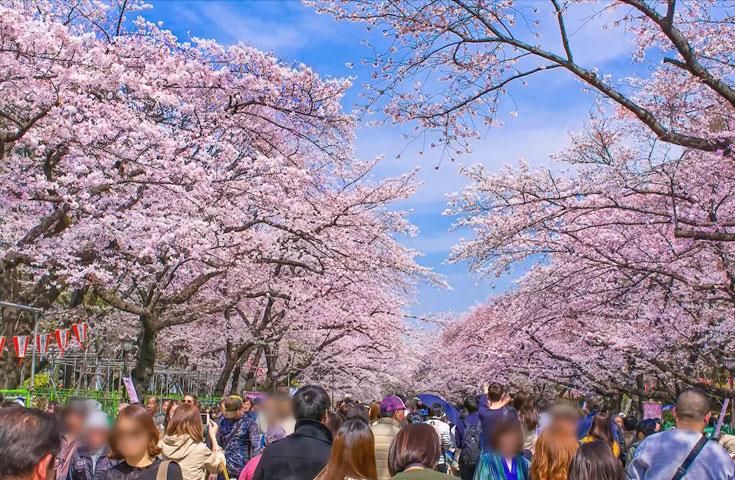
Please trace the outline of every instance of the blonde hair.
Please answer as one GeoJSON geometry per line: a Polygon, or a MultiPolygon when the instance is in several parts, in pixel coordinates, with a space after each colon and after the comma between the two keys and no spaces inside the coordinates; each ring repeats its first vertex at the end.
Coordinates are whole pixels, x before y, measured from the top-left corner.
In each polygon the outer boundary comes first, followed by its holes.
{"type": "Polygon", "coordinates": [[[530,476],[531,480],[566,480],[572,460],[579,445],[576,438],[552,424],[542,431],[536,443],[533,459],[531,463],[530,476]]]}
{"type": "Polygon", "coordinates": [[[181,404],[175,410],[169,421],[166,430],[166,434],[171,436],[176,435],[186,435],[190,437],[196,442],[203,442],[203,431],[204,429],[199,410],[194,404],[181,404]]]}

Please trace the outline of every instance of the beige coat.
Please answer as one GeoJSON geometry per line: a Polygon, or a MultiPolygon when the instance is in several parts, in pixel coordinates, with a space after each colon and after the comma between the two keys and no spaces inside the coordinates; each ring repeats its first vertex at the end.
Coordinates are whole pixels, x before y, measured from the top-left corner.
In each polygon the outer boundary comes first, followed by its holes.
{"type": "Polygon", "coordinates": [[[391,443],[393,439],[401,429],[401,424],[393,418],[387,417],[382,417],[371,427],[375,441],[375,451],[378,480],[387,480],[391,478],[388,468],[388,454],[391,443]]]}
{"type": "Polygon", "coordinates": [[[190,437],[186,435],[167,435],[159,442],[162,449],[161,458],[164,460],[171,460],[178,463],[182,471],[183,480],[206,480],[210,473],[216,473],[220,470],[220,466],[225,464],[224,456],[222,452],[214,453],[202,442],[196,442],[190,437]]]}

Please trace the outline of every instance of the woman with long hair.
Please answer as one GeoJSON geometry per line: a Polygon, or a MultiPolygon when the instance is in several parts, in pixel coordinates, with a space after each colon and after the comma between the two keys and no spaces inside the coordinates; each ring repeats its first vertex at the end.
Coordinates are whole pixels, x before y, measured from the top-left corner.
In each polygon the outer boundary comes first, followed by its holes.
{"type": "Polygon", "coordinates": [[[168,405],[165,411],[165,415],[163,423],[164,429],[163,431],[165,432],[167,428],[171,418],[175,411],[182,402],[178,400],[171,400],[168,405]]]}
{"type": "Polygon", "coordinates": [[[626,477],[625,472],[619,459],[615,457],[608,443],[601,440],[595,440],[581,445],[577,451],[571,463],[568,480],[624,480],[626,477]]]}
{"type": "Polygon", "coordinates": [[[377,480],[377,472],[375,458],[375,444],[373,434],[368,424],[361,419],[357,418],[345,421],[338,431],[334,439],[329,460],[325,467],[314,480],[377,480]]]}
{"type": "Polygon", "coordinates": [[[181,468],[176,462],[163,461],[156,457],[161,453],[159,445],[159,432],[155,425],[152,417],[146,408],[141,405],[130,405],[120,412],[113,426],[110,438],[111,457],[124,460],[119,464],[107,471],[107,480],[157,480],[160,470],[165,480],[183,480],[181,468]]]}
{"type": "Polygon", "coordinates": [[[610,417],[605,412],[600,412],[593,418],[591,427],[587,436],[581,439],[581,444],[588,443],[598,440],[602,441],[610,447],[615,457],[616,458],[620,458],[620,446],[613,436],[611,421],[610,417]]]}
{"type": "Polygon", "coordinates": [[[531,463],[530,476],[531,480],[567,480],[568,473],[572,459],[579,445],[576,437],[563,429],[552,424],[542,431],[537,440],[535,448],[535,453],[531,463]]]}
{"type": "Polygon", "coordinates": [[[394,438],[390,446],[388,457],[389,472],[394,480],[451,480],[456,478],[434,470],[441,454],[441,443],[436,431],[432,426],[422,423],[409,423],[400,430],[394,438]]]}
{"type": "Polygon", "coordinates": [[[208,435],[212,446],[211,450],[204,442],[204,427],[199,409],[192,403],[183,403],[176,408],[168,423],[165,435],[160,444],[162,451],[161,455],[163,460],[173,460],[179,463],[184,480],[206,480],[209,474],[215,474],[221,471],[224,466],[224,457],[216,439],[218,427],[216,423],[209,421],[208,426],[208,435]]]}
{"type": "Polygon", "coordinates": [[[523,436],[520,423],[516,420],[511,419],[503,421],[495,426],[491,439],[491,450],[482,454],[475,472],[474,480],[529,480],[529,462],[523,455],[523,436]]]}

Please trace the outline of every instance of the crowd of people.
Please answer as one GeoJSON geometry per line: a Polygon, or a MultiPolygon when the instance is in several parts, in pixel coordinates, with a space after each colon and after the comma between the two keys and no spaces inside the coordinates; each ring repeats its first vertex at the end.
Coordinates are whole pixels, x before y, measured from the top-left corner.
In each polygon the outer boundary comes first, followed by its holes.
{"type": "Polygon", "coordinates": [[[253,400],[230,394],[217,405],[204,408],[192,394],[178,400],[147,398],[145,404],[121,404],[115,419],[109,418],[94,401],[77,400],[42,411],[6,401],[0,405],[0,479],[7,480],[397,480],[573,480],[675,480],[690,479],[735,480],[735,463],[726,449],[703,433],[710,419],[710,400],[703,391],[692,388],[680,393],[674,411],[676,426],[665,430],[657,419],[639,420],[631,414],[610,415],[599,402],[589,399],[581,407],[562,398],[546,402],[521,393],[512,398],[501,384],[492,383],[481,394],[465,397],[459,418],[449,418],[446,404],[438,401],[427,405],[417,398],[388,395],[379,402],[363,403],[349,397],[333,405],[327,392],[319,386],[303,386],[291,397],[284,392],[253,400]]]}

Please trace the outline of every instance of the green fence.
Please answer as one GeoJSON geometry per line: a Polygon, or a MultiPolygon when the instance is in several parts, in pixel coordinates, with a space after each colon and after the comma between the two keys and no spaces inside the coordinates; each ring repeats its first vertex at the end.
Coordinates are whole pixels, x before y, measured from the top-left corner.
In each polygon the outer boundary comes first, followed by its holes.
{"type": "MultiPolygon", "coordinates": [[[[63,405],[67,402],[69,398],[83,398],[97,400],[101,405],[103,410],[109,414],[116,415],[120,403],[128,400],[119,392],[108,392],[92,390],[58,389],[36,388],[33,402],[35,407],[45,408],[49,401],[56,401],[63,405]]],[[[14,389],[4,390],[0,389],[0,393],[7,399],[13,399],[20,398],[24,399],[26,405],[29,405],[30,399],[30,389],[14,389]]],[[[201,396],[197,398],[201,404],[206,406],[218,404],[222,397],[201,396]]],[[[162,398],[181,400],[184,396],[173,394],[159,396],[159,402],[162,398]]],[[[145,397],[140,399],[144,401],[145,397]]]]}
{"type": "MultiPolygon", "coordinates": [[[[57,389],[36,389],[34,395],[33,406],[38,407],[45,407],[49,401],[56,401],[62,404],[66,403],[69,398],[83,398],[97,400],[101,405],[103,410],[110,414],[115,415],[119,404],[121,400],[121,396],[119,392],[108,392],[93,390],[57,389]]],[[[30,389],[14,389],[12,390],[0,390],[0,393],[7,399],[23,398],[28,406],[30,402],[30,389]]]]}

